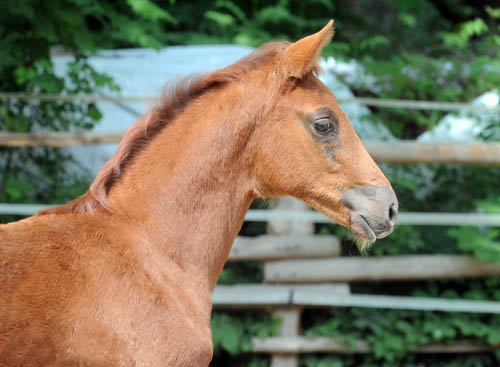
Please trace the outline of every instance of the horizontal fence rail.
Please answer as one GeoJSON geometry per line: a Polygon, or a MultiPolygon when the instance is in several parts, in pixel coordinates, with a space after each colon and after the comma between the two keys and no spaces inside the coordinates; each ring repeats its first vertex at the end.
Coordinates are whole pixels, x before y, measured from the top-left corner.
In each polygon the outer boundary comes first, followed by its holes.
{"type": "MultiPolygon", "coordinates": [[[[403,212],[398,214],[398,224],[422,225],[435,226],[500,226],[500,214],[478,213],[437,213],[415,212],[403,212]]],[[[331,224],[335,223],[334,221],[321,213],[313,211],[295,211],[275,210],[249,210],[244,221],[259,222],[290,220],[301,220],[314,223],[331,224]]],[[[0,214],[23,215],[32,215],[41,210],[52,207],[55,205],[32,204],[20,204],[0,203],[0,214]]]]}
{"type": "Polygon", "coordinates": [[[344,282],[365,281],[397,281],[443,279],[480,277],[500,275],[500,264],[481,261],[462,255],[400,255],[396,256],[368,257],[341,257],[328,259],[300,260],[283,260],[266,262],[264,266],[264,281],[271,283],[275,282],[284,283],[298,283],[344,282]]]}
{"type": "Polygon", "coordinates": [[[316,236],[312,235],[260,235],[262,236],[250,237],[237,236],[235,240],[230,252],[229,261],[236,261],[261,260],[265,261],[275,259],[292,258],[309,258],[336,257],[340,255],[341,249],[340,241],[337,237],[329,235],[316,236]]]}
{"type": "Polygon", "coordinates": [[[83,102],[87,103],[108,102],[115,103],[119,102],[138,103],[142,103],[158,101],[159,98],[151,96],[122,96],[100,95],[70,95],[48,94],[34,94],[12,93],[4,92],[0,94],[0,99],[19,100],[25,101],[28,100],[46,102],[83,102]]]}
{"type": "Polygon", "coordinates": [[[0,206],[0,214],[17,215],[29,216],[34,214],[40,210],[47,209],[54,206],[53,205],[33,204],[16,204],[2,203],[0,206]]]}
{"type": "Polygon", "coordinates": [[[299,284],[287,285],[245,284],[247,285],[233,285],[229,286],[221,285],[216,286],[212,296],[212,301],[215,307],[223,308],[244,307],[251,308],[255,307],[282,306],[294,305],[296,302],[294,297],[304,292],[302,298],[306,298],[312,294],[325,294],[335,295],[338,297],[344,297],[350,294],[350,290],[348,284],[336,284],[304,285],[299,284]]]}
{"type": "Polygon", "coordinates": [[[118,144],[123,137],[124,133],[122,132],[105,132],[84,131],[80,132],[48,132],[26,133],[20,133],[0,132],[0,146],[13,147],[64,147],[80,145],[118,144]]]}
{"type": "Polygon", "coordinates": [[[252,284],[231,286],[217,285],[213,293],[212,300],[214,308],[259,308],[293,306],[336,307],[352,307],[411,310],[453,312],[476,313],[489,313],[500,314],[500,302],[454,299],[399,296],[351,294],[347,284],[332,284],[310,285],[305,284],[283,285],[273,285],[252,284]]]}
{"type": "MultiPolygon", "coordinates": [[[[363,142],[371,156],[379,163],[405,164],[410,163],[479,165],[492,166],[500,166],[500,143],[488,142],[426,142],[404,141],[377,141],[367,140],[363,142]]],[[[50,132],[22,133],[0,132],[0,146],[13,147],[62,147],[82,145],[118,144],[123,136],[123,132],[99,132],[86,131],[82,132],[50,132]]]]}
{"type": "Polygon", "coordinates": [[[336,298],[332,295],[324,294],[316,294],[309,299],[304,298],[300,298],[301,294],[294,300],[298,304],[302,304],[306,306],[323,306],[350,307],[370,308],[393,309],[425,311],[459,312],[472,313],[489,313],[500,314],[500,302],[490,301],[464,300],[432,298],[423,298],[407,296],[361,295],[363,294],[355,294],[336,298]]]}
{"type": "MultiPolygon", "coordinates": [[[[324,353],[347,354],[352,354],[371,353],[373,350],[368,343],[362,340],[356,341],[356,345],[352,348],[345,343],[334,338],[323,337],[309,338],[302,336],[279,336],[277,337],[269,337],[264,340],[256,337],[252,338],[252,352],[257,353],[280,353],[284,354],[307,353],[324,353]]],[[[453,344],[437,343],[432,343],[415,348],[409,350],[413,353],[431,354],[438,353],[448,354],[463,353],[478,353],[496,350],[495,346],[480,344],[471,340],[456,340],[453,344]]]]}
{"type": "Polygon", "coordinates": [[[387,163],[408,164],[412,163],[443,164],[478,165],[493,166],[500,166],[500,143],[470,142],[426,142],[404,141],[372,141],[368,140],[363,142],[366,148],[375,161],[382,163],[387,163]]]}
{"type": "Polygon", "coordinates": [[[383,99],[375,98],[357,97],[355,98],[350,98],[338,99],[339,103],[356,103],[369,106],[388,108],[403,108],[417,110],[430,110],[453,111],[485,112],[498,113],[500,112],[500,106],[489,107],[482,105],[477,105],[468,103],[452,102],[439,102],[433,101],[411,100],[383,99]]]}
{"type": "MultiPolygon", "coordinates": [[[[500,214],[480,213],[448,213],[402,212],[398,214],[397,224],[427,225],[432,226],[500,226],[500,214]]],[[[273,210],[259,210],[255,209],[248,212],[244,220],[248,221],[292,220],[302,220],[317,223],[329,224],[335,222],[320,212],[310,211],[295,211],[273,210]]]]}
{"type": "MultiPolygon", "coordinates": [[[[500,113],[500,106],[488,107],[488,106],[457,102],[439,102],[433,101],[411,100],[385,99],[361,97],[353,97],[351,98],[339,98],[338,103],[355,103],[369,106],[373,106],[387,108],[403,108],[421,110],[463,111],[470,111],[500,113]]],[[[34,100],[48,102],[85,102],[89,103],[104,102],[117,102],[140,103],[153,102],[159,99],[153,96],[121,96],[99,95],[69,95],[47,94],[29,94],[4,92],[0,94],[0,99],[23,100],[34,100]]]]}

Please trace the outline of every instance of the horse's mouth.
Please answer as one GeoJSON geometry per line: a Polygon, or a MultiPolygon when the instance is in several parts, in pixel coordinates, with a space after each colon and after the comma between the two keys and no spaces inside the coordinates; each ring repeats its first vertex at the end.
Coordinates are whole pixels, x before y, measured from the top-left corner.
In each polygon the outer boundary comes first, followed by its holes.
{"type": "MultiPolygon", "coordinates": [[[[354,236],[361,240],[372,243],[379,239],[386,237],[393,231],[395,223],[396,209],[392,209],[393,215],[387,214],[388,218],[382,217],[379,213],[378,206],[374,206],[371,201],[367,201],[363,207],[357,208],[352,205],[344,205],[345,210],[342,214],[337,205],[338,201],[334,198],[328,199],[323,197],[319,200],[311,200],[305,201],[310,205],[324,214],[337,223],[350,229],[354,236]]],[[[385,215],[385,209],[381,213],[385,215]]],[[[389,208],[386,212],[390,213],[389,208]]]]}
{"type": "Polygon", "coordinates": [[[365,216],[354,212],[350,214],[350,226],[351,230],[355,236],[363,240],[368,241],[372,243],[376,241],[376,239],[381,239],[387,237],[393,231],[394,227],[394,222],[390,221],[380,220],[372,217],[369,219],[365,216]]]}
{"type": "Polygon", "coordinates": [[[366,218],[362,215],[354,214],[354,213],[350,215],[351,219],[351,223],[350,228],[353,234],[360,239],[368,241],[372,243],[376,241],[377,237],[366,218]]]}

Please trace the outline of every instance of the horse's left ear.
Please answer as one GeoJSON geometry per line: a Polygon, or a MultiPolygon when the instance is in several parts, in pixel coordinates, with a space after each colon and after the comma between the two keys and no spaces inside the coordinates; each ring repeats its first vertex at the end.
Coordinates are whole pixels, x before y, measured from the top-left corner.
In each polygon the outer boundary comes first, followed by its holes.
{"type": "Polygon", "coordinates": [[[279,68],[285,73],[284,78],[295,78],[300,79],[315,68],[320,54],[324,46],[329,43],[333,35],[333,20],[330,20],[325,27],[315,34],[305,37],[292,44],[279,54],[279,68]]]}

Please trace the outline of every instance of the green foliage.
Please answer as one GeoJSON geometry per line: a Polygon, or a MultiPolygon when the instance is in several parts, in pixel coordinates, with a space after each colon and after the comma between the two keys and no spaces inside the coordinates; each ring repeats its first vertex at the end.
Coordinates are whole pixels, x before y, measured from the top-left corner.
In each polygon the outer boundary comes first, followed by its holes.
{"type": "Polygon", "coordinates": [[[261,283],[263,278],[263,265],[261,262],[251,261],[246,262],[230,262],[226,263],[222,272],[218,279],[218,283],[228,285],[234,284],[257,283],[261,283]]]}
{"type": "MultiPolygon", "coordinates": [[[[458,248],[466,252],[471,252],[477,259],[496,263],[500,262],[500,230],[496,228],[461,227],[460,227],[451,229],[448,231],[448,235],[457,241],[458,248]]],[[[478,206],[485,211],[491,213],[500,213],[500,197],[496,197],[490,201],[479,201],[478,206]]]]}
{"type": "MultiPolygon", "coordinates": [[[[500,62],[497,56],[491,56],[484,55],[470,60],[466,58],[430,57],[422,53],[408,52],[395,55],[389,60],[380,60],[367,55],[362,58],[362,63],[366,74],[359,74],[355,80],[343,78],[350,85],[356,94],[362,96],[373,96],[375,91],[379,98],[386,98],[458,102],[466,102],[472,100],[480,93],[497,88],[500,83],[500,62]]],[[[379,121],[383,121],[397,137],[408,139],[414,139],[427,130],[432,129],[447,113],[446,111],[424,110],[410,110],[402,108],[398,109],[378,109],[376,116],[379,121]]]]}
{"type": "Polygon", "coordinates": [[[304,367],[345,367],[345,359],[338,356],[317,356],[313,355],[311,356],[307,356],[302,359],[302,363],[304,367]]]}
{"type": "Polygon", "coordinates": [[[476,205],[482,210],[488,213],[495,213],[500,214],[500,196],[496,197],[494,197],[489,200],[476,202],[476,205]]]}
{"type": "MultiPolygon", "coordinates": [[[[91,94],[96,91],[118,90],[110,77],[98,72],[87,63],[86,56],[102,47],[130,46],[161,47],[161,19],[175,24],[170,14],[148,0],[130,0],[124,4],[94,0],[48,1],[8,0],[3,2],[0,17],[0,36],[2,43],[0,62],[0,80],[3,92],[19,92],[27,94],[91,94]],[[74,55],[74,59],[66,64],[66,75],[56,75],[50,57],[51,47],[62,47],[74,55]]],[[[64,202],[81,194],[88,186],[90,176],[76,162],[66,150],[50,148],[2,148],[0,150],[0,202],[49,203],[64,202]]],[[[13,132],[54,131],[64,131],[93,128],[103,115],[94,103],[45,102],[5,99],[0,102],[0,129],[13,132]]],[[[1,221],[10,221],[16,217],[3,217],[1,221]]]]}
{"type": "Polygon", "coordinates": [[[297,1],[281,0],[268,2],[219,0],[212,2],[201,0],[186,2],[176,2],[170,6],[170,12],[176,15],[179,22],[178,26],[171,28],[166,37],[173,44],[182,43],[188,44],[211,43],[237,43],[252,46],[257,46],[272,39],[295,39],[306,33],[314,31],[325,25],[335,7],[331,1],[323,0],[307,1],[303,0],[297,1]]]}
{"type": "Polygon", "coordinates": [[[404,225],[398,225],[392,235],[384,239],[377,241],[376,245],[372,247],[371,252],[373,255],[378,256],[402,254],[413,254],[417,253],[421,250],[426,248],[426,244],[422,239],[419,231],[412,226],[404,225]]]}
{"type": "Polygon", "coordinates": [[[476,227],[461,227],[457,229],[450,229],[448,232],[449,235],[457,240],[458,247],[465,252],[471,252],[477,259],[496,263],[500,262],[500,243],[499,239],[500,230],[491,228],[482,231],[476,227]]]}
{"type": "Polygon", "coordinates": [[[353,349],[358,340],[365,340],[374,350],[373,356],[377,361],[385,363],[399,361],[407,355],[409,350],[433,342],[450,343],[457,339],[473,339],[480,343],[485,343],[497,346],[500,342],[500,316],[496,315],[411,311],[362,309],[339,309],[330,311],[330,316],[325,319],[317,319],[315,324],[305,331],[305,335],[309,337],[324,336],[333,337],[346,343],[353,349]]]}
{"type": "Polygon", "coordinates": [[[172,24],[176,25],[178,22],[176,18],[171,15],[168,11],[152,2],[147,0],[127,0],[128,6],[129,4],[136,14],[148,21],[152,21],[153,22],[161,20],[165,20],[172,24]]]}
{"type": "Polygon", "coordinates": [[[272,318],[266,313],[259,312],[255,313],[250,312],[233,314],[226,312],[215,312],[212,316],[211,325],[212,329],[214,349],[218,352],[223,350],[233,356],[242,353],[247,353],[251,351],[251,338],[256,337],[264,339],[270,336],[277,335],[277,330],[282,320],[279,318],[272,318]]]}
{"type": "MultiPolygon", "coordinates": [[[[88,175],[67,152],[61,149],[45,148],[9,148],[1,147],[0,152],[0,164],[2,171],[0,178],[0,202],[33,202],[50,203],[68,200],[80,194],[88,185],[88,175]]],[[[5,100],[0,105],[0,129],[17,132],[30,132],[42,129],[50,131],[66,131],[72,128],[87,129],[92,128],[102,116],[99,110],[94,103],[81,104],[58,102],[48,102],[5,100]]],[[[8,76],[3,80],[12,85],[11,90],[19,90],[29,93],[66,93],[71,94],[80,92],[87,93],[97,87],[114,89],[114,86],[109,78],[95,71],[82,59],[75,60],[68,65],[68,76],[64,78],[55,75],[51,64],[47,59],[35,60],[32,65],[18,66],[12,76],[8,76]]],[[[4,219],[10,221],[11,216],[4,219]]]]}
{"type": "Polygon", "coordinates": [[[403,358],[393,362],[386,361],[382,362],[369,355],[357,356],[332,356],[308,355],[303,357],[301,366],[306,367],[494,367],[498,366],[498,362],[492,353],[482,353],[484,354],[464,355],[409,355],[403,358]]]}
{"type": "Polygon", "coordinates": [[[467,280],[461,279],[450,281],[430,281],[413,285],[409,293],[407,288],[403,295],[410,295],[418,297],[438,297],[454,299],[488,300],[500,301],[500,292],[499,288],[500,284],[500,277],[490,277],[483,279],[472,279],[467,280]]]}
{"type": "Polygon", "coordinates": [[[481,35],[487,32],[489,28],[483,19],[479,18],[475,18],[475,19],[461,23],[458,30],[454,32],[445,33],[443,36],[443,39],[446,45],[463,49],[467,46],[469,42],[472,37],[481,35]]]}

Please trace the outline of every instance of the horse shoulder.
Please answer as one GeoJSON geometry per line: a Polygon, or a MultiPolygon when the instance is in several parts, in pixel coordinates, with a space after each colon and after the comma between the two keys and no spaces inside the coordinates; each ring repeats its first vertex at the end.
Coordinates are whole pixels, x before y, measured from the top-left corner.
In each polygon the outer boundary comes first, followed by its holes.
{"type": "Polygon", "coordinates": [[[8,365],[43,365],[54,364],[57,356],[61,356],[61,346],[59,342],[69,319],[69,311],[84,297],[88,275],[91,269],[84,271],[85,266],[83,241],[85,222],[80,216],[52,216],[40,217],[36,216],[0,227],[0,359],[8,365]]]}
{"type": "Polygon", "coordinates": [[[71,365],[80,361],[90,365],[189,365],[208,365],[212,355],[212,343],[209,325],[210,313],[210,295],[189,286],[183,277],[188,275],[176,268],[175,262],[168,262],[161,267],[153,267],[154,261],[132,249],[129,242],[141,240],[101,224],[88,217],[70,214],[64,215],[36,217],[0,227],[0,360],[11,361],[13,365],[20,364],[71,365]]]}

